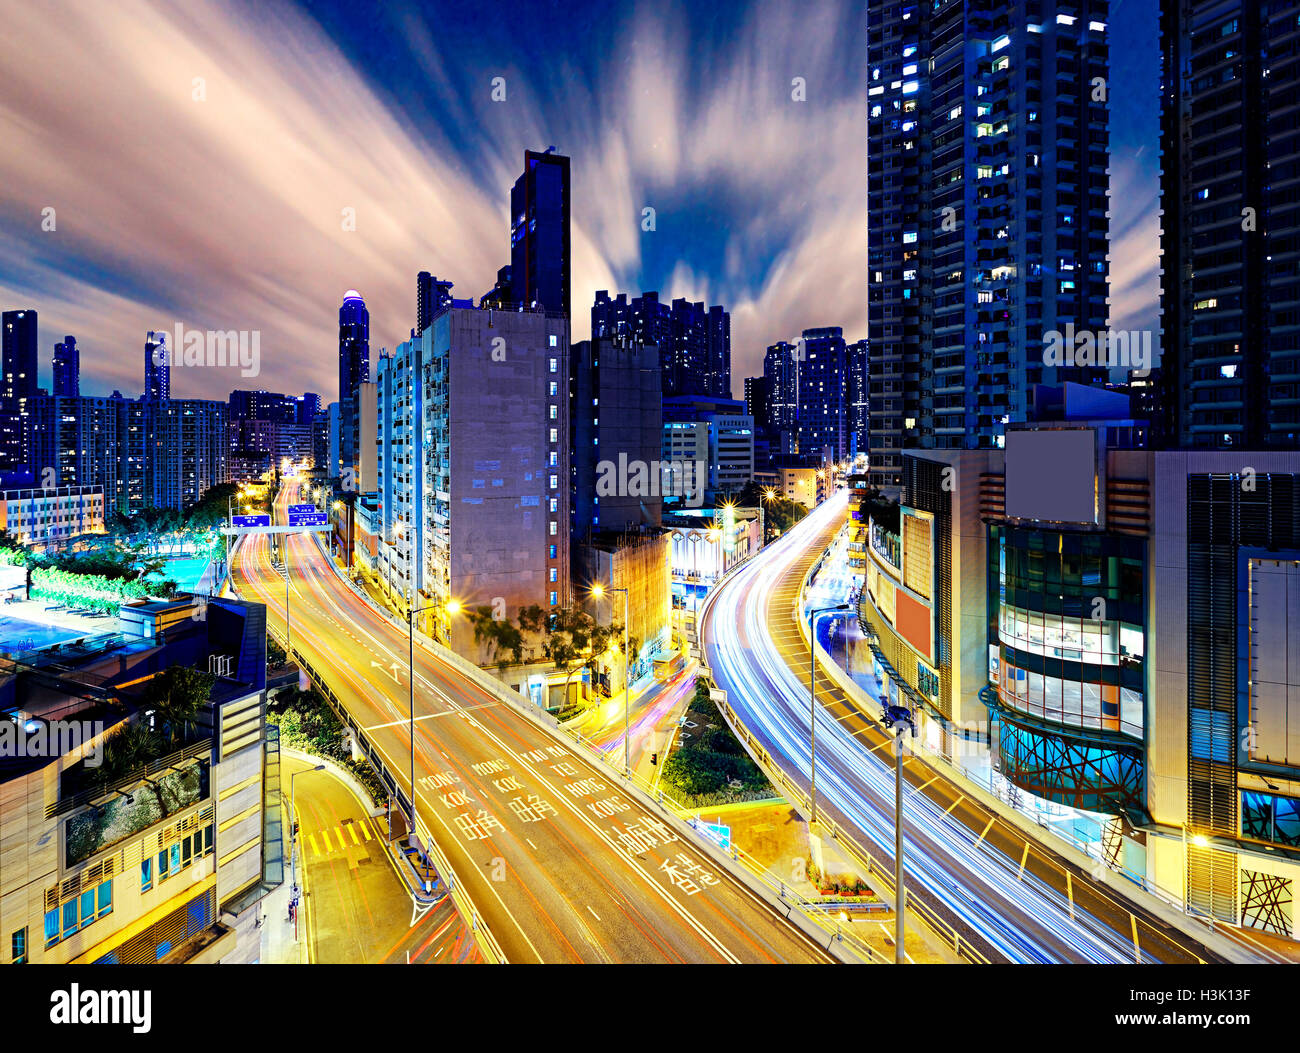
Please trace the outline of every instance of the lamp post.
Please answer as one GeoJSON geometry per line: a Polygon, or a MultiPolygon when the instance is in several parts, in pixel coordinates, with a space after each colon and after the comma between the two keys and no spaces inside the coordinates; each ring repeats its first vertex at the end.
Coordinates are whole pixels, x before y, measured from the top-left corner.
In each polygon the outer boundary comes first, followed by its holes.
{"type": "Polygon", "coordinates": [[[895,855],[895,903],[896,923],[895,928],[896,964],[905,964],[904,938],[905,889],[904,884],[904,853],[903,780],[904,730],[908,728],[912,737],[916,737],[917,730],[912,711],[903,706],[887,705],[885,709],[884,724],[886,729],[896,728],[895,747],[896,760],[895,771],[895,798],[896,820],[895,855]]]}
{"type": "MultiPolygon", "coordinates": [[[[625,762],[624,771],[625,777],[630,775],[630,667],[631,657],[629,653],[628,640],[629,629],[628,625],[629,595],[627,588],[609,588],[609,592],[622,592],[624,599],[624,646],[623,650],[625,662],[624,679],[624,709],[625,725],[624,746],[625,762]]],[[[592,586],[591,593],[597,599],[601,598],[606,590],[603,585],[598,583],[592,586]]]]}
{"type": "Polygon", "coordinates": [[[325,770],[325,764],[319,764],[312,768],[291,774],[291,795],[290,806],[291,836],[291,893],[296,902],[298,888],[296,880],[296,852],[297,824],[295,800],[295,789],[294,782],[299,774],[325,770]]]}
{"type": "Polygon", "coordinates": [[[414,833],[416,818],[415,761],[414,690],[414,621],[416,616],[424,611],[442,608],[452,615],[460,611],[460,604],[453,599],[444,604],[436,603],[416,607],[408,605],[408,668],[410,739],[410,806],[411,810],[409,835],[414,833]]]}
{"type": "Polygon", "coordinates": [[[849,609],[849,605],[845,603],[821,608],[811,609],[809,613],[810,643],[810,754],[811,765],[810,786],[810,832],[816,824],[815,757],[815,726],[816,704],[815,696],[816,630],[816,618],[824,614],[849,609]]]}

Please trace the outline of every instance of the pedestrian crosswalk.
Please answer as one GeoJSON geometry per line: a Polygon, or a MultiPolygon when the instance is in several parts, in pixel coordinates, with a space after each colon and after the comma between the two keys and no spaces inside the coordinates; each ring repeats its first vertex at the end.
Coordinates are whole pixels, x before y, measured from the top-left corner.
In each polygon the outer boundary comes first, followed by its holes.
{"type": "Polygon", "coordinates": [[[306,854],[312,858],[325,856],[333,853],[361,846],[375,839],[368,823],[346,819],[336,826],[304,833],[302,839],[306,847],[306,854]]]}

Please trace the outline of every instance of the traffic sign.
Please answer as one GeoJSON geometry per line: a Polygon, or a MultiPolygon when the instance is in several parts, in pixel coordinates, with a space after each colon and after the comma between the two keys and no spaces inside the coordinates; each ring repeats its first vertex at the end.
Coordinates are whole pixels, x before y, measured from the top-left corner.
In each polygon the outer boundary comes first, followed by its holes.
{"type": "Polygon", "coordinates": [[[259,514],[257,515],[236,515],[231,517],[232,526],[238,528],[265,527],[270,525],[270,514],[259,514]]]}
{"type": "Polygon", "coordinates": [[[313,510],[312,512],[295,514],[291,512],[288,518],[289,527],[323,526],[328,524],[328,518],[327,513],[313,510]]]}
{"type": "Polygon", "coordinates": [[[300,504],[288,506],[288,514],[291,515],[317,512],[316,505],[308,503],[309,504],[300,504]]]}

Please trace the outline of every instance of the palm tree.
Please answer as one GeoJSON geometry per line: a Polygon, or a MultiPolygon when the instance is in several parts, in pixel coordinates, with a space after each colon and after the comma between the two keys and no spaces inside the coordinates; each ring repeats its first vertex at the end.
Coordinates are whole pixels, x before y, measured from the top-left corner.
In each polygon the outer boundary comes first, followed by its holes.
{"type": "Polygon", "coordinates": [[[167,731],[169,745],[176,745],[178,728],[183,742],[185,729],[194,719],[203,705],[207,703],[214,678],[209,674],[188,666],[172,665],[149,681],[145,689],[143,701],[146,707],[154,710],[167,731]]]}

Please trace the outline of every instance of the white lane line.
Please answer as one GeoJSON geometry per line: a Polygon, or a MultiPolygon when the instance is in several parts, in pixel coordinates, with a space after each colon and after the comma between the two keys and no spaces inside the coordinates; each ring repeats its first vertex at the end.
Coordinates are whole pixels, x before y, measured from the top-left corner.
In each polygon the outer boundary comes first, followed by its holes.
{"type": "Polygon", "coordinates": [[[589,904],[587,908],[594,918],[600,923],[601,919],[591,907],[589,904]]]}
{"type": "Polygon", "coordinates": [[[532,849],[533,848],[536,852],[537,847],[530,839],[526,837],[525,839],[532,849]]]}

